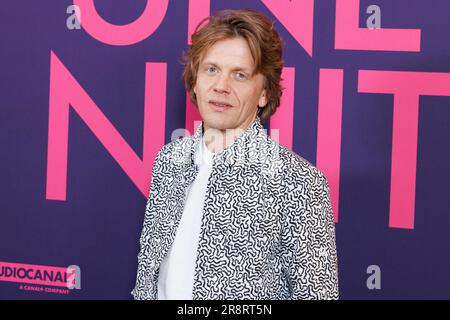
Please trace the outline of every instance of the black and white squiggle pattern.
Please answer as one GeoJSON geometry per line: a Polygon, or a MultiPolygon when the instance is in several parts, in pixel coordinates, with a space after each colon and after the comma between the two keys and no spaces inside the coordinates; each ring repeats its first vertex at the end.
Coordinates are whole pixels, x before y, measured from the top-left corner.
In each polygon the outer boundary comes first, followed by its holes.
{"type": "MultiPolygon", "coordinates": [[[[327,180],[321,172],[307,161],[270,138],[258,117],[232,145],[215,155],[205,200],[193,289],[193,299],[338,299],[338,278],[335,230],[327,180]]],[[[198,169],[194,162],[194,153],[203,131],[200,124],[194,135],[171,142],[160,150],[154,163],[149,199],[146,206],[144,222],[141,236],[136,284],[131,293],[135,299],[156,299],[159,265],[173,243],[184,205],[186,189],[195,178],[198,169]]]]}

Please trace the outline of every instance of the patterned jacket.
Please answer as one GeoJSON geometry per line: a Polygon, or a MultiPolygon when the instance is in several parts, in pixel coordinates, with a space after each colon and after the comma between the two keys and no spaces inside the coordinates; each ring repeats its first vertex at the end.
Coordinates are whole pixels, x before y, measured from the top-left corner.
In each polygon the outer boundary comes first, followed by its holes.
{"type": "MultiPolygon", "coordinates": [[[[193,299],[271,299],[338,299],[338,278],[335,230],[327,180],[319,170],[303,158],[276,142],[268,134],[257,116],[255,121],[230,145],[221,152],[214,155],[212,170],[208,182],[198,247],[193,289],[193,299]]],[[[194,162],[194,153],[204,131],[201,123],[193,135],[176,140],[163,146],[155,159],[149,196],[141,235],[136,284],[131,293],[135,299],[157,299],[157,286],[159,266],[173,243],[186,198],[186,189],[195,179],[198,168],[194,162]]]]}

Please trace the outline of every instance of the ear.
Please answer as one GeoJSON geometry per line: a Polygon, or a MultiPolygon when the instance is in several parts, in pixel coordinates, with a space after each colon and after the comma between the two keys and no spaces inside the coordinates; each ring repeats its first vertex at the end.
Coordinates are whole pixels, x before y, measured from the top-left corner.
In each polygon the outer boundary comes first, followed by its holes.
{"type": "Polygon", "coordinates": [[[262,107],[266,106],[267,102],[268,104],[267,98],[266,91],[267,90],[263,89],[260,97],[258,103],[258,107],[262,108],[262,107]]]}

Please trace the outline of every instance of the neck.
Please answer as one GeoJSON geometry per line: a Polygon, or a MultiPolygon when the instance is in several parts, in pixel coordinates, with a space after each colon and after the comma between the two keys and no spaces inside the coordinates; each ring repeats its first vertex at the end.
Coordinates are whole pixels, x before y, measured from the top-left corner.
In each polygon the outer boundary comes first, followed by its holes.
{"type": "Polygon", "coordinates": [[[236,128],[220,129],[213,128],[208,126],[203,122],[204,129],[203,136],[206,145],[209,151],[214,153],[218,153],[222,151],[229,146],[238,138],[242,135],[247,128],[251,125],[256,118],[256,114],[255,116],[251,118],[242,125],[236,128]]]}

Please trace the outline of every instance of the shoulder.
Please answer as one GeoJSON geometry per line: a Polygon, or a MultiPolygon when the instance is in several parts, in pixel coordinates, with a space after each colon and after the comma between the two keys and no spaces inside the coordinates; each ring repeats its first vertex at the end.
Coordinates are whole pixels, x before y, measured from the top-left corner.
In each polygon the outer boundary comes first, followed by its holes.
{"type": "Polygon", "coordinates": [[[327,180],[323,172],[310,162],[298,154],[279,143],[269,137],[269,148],[276,151],[277,156],[279,160],[278,161],[279,171],[285,184],[293,186],[303,186],[309,188],[319,185],[328,185],[327,180]]]}
{"type": "Polygon", "coordinates": [[[157,153],[155,159],[155,163],[178,163],[190,154],[191,148],[194,142],[192,136],[187,136],[172,141],[162,146],[157,153]]]}
{"type": "Polygon", "coordinates": [[[324,173],[306,159],[282,145],[278,144],[280,163],[279,185],[276,191],[282,205],[283,211],[287,214],[286,221],[293,223],[302,219],[312,219],[315,225],[318,221],[331,221],[332,217],[329,213],[332,212],[330,200],[330,192],[329,185],[324,173]]]}

